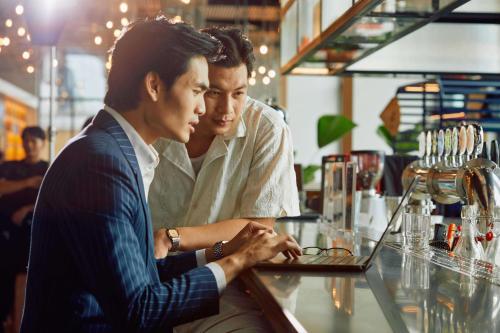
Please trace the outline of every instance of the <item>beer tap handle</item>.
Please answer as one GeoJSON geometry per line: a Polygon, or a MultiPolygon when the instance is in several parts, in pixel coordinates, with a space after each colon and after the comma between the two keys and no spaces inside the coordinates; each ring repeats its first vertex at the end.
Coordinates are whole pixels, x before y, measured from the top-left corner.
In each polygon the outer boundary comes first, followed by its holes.
{"type": "Polygon", "coordinates": [[[498,141],[496,140],[492,140],[490,144],[490,159],[495,163],[498,165],[499,165],[500,161],[500,155],[498,141]]]}
{"type": "Polygon", "coordinates": [[[485,142],[482,146],[482,151],[480,155],[480,157],[486,159],[490,160],[491,159],[490,152],[487,147],[486,143],[485,142]]]}

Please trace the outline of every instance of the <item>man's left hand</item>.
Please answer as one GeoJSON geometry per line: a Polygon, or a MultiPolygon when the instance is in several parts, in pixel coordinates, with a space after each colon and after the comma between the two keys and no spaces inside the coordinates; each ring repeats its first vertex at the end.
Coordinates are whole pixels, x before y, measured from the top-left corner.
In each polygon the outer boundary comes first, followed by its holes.
{"type": "Polygon", "coordinates": [[[156,259],[160,259],[165,258],[168,254],[168,253],[172,246],[172,244],[166,233],[166,228],[162,228],[157,230],[154,232],[154,255],[156,259]]]}

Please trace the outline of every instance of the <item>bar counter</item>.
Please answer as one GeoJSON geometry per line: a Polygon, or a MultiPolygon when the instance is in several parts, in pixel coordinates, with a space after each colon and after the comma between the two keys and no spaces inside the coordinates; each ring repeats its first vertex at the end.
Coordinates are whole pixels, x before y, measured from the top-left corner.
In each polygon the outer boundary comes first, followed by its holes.
{"type": "MultiPolygon", "coordinates": [[[[276,332],[471,332],[500,332],[500,287],[486,280],[469,276],[437,265],[429,260],[423,259],[386,245],[385,245],[365,273],[345,273],[333,272],[317,273],[296,271],[264,270],[251,269],[240,276],[246,287],[262,308],[276,332]]],[[[293,235],[302,246],[341,246],[350,247],[356,255],[369,255],[376,243],[367,237],[358,236],[352,240],[332,240],[319,231],[319,224],[311,221],[288,220],[276,222],[277,232],[285,232],[293,235]]]]}

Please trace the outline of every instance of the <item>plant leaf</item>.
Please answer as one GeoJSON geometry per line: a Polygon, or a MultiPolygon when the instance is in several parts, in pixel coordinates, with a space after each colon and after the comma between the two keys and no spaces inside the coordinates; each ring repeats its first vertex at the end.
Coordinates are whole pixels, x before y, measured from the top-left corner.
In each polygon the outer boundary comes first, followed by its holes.
{"type": "Polygon", "coordinates": [[[380,125],[377,129],[376,131],[377,135],[383,139],[386,144],[392,147],[392,144],[394,139],[388,130],[384,125],[380,125]]]}
{"type": "Polygon", "coordinates": [[[311,182],[314,180],[314,176],[317,170],[319,170],[321,167],[318,165],[309,165],[303,169],[303,178],[304,176],[303,183],[306,184],[311,182]]]}
{"type": "Polygon", "coordinates": [[[318,128],[317,135],[317,139],[318,147],[321,148],[337,140],[357,126],[354,122],[342,115],[322,115],[318,120],[317,126],[318,128]]]}

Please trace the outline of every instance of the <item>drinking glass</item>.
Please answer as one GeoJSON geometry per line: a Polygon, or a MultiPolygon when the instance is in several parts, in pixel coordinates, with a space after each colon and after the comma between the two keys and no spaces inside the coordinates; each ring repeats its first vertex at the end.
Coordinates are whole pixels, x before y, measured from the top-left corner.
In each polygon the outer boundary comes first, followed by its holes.
{"type": "Polygon", "coordinates": [[[410,213],[406,212],[403,214],[402,227],[403,245],[405,249],[418,251],[425,250],[429,249],[429,243],[431,231],[431,219],[430,215],[410,213]]]}

